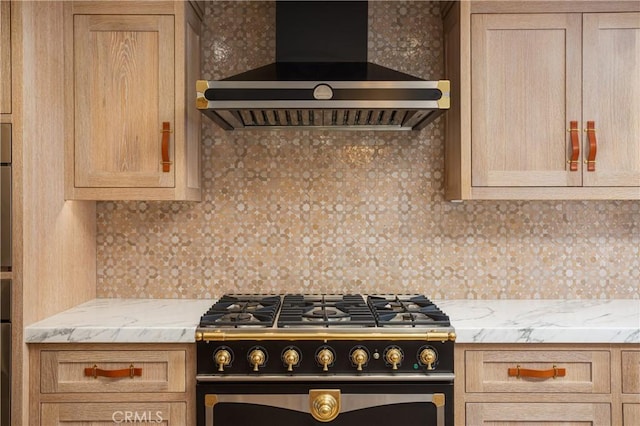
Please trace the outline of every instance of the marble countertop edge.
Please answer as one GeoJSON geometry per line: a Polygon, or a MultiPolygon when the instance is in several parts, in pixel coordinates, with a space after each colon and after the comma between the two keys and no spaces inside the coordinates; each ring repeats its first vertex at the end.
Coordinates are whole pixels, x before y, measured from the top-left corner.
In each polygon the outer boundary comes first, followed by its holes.
{"type": "MultiPolygon", "coordinates": [[[[457,335],[456,343],[563,343],[640,344],[640,300],[631,299],[595,300],[472,300],[433,300],[450,318],[457,335]]],[[[25,327],[24,335],[25,343],[195,343],[195,331],[201,315],[209,308],[216,298],[208,299],[94,299],[25,327]]]]}

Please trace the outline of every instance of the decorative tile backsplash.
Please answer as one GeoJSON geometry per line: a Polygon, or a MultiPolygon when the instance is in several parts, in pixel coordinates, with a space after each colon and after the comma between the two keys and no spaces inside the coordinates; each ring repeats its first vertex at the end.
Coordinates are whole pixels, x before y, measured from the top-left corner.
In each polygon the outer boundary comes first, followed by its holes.
{"type": "MultiPolygon", "coordinates": [[[[298,130],[225,132],[203,118],[203,202],[98,202],[98,297],[208,298],[226,292],[270,293],[289,292],[419,292],[437,298],[640,298],[640,202],[476,202],[452,203],[443,200],[443,122],[441,118],[420,132],[319,132],[298,130]]],[[[428,79],[443,78],[442,26],[437,2],[375,2],[370,2],[369,60],[428,79]]],[[[275,55],[275,5],[271,2],[215,2],[208,2],[205,21],[203,79],[218,79],[272,62],[275,55]]]]}

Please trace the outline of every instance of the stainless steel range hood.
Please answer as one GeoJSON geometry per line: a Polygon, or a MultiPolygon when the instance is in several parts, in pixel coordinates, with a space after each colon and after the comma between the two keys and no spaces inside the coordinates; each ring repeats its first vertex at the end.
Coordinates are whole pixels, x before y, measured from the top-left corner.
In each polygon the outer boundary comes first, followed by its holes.
{"type": "Polygon", "coordinates": [[[368,3],[363,1],[277,1],[276,6],[276,62],[272,64],[218,81],[197,81],[197,108],[224,129],[265,129],[299,127],[314,129],[387,130],[420,130],[450,107],[449,80],[427,81],[367,61],[368,3]]]}

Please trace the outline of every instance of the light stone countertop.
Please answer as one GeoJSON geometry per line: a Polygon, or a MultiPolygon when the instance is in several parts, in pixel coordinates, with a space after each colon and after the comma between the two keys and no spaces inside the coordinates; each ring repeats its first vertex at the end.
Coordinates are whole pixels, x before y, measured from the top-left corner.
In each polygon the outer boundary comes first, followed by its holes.
{"type": "Polygon", "coordinates": [[[455,329],[458,343],[640,343],[640,300],[443,300],[435,302],[444,312],[448,314],[455,329]]]}
{"type": "MultiPolygon", "coordinates": [[[[433,300],[449,316],[456,331],[457,343],[640,343],[640,300],[433,300]]],[[[187,343],[195,341],[195,329],[201,316],[212,304],[214,300],[162,299],[95,299],[26,327],[24,335],[27,343],[187,343]]]]}
{"type": "Polygon", "coordinates": [[[202,314],[213,304],[212,300],[166,299],[95,299],[25,327],[24,338],[27,343],[176,343],[195,342],[195,329],[202,314]]]}

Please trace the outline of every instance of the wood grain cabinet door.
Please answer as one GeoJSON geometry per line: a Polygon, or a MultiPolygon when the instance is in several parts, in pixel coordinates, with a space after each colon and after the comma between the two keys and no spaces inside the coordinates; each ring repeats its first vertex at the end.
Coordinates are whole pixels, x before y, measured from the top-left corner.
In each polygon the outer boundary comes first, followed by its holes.
{"type": "MultiPolygon", "coordinates": [[[[173,187],[175,183],[174,167],[168,172],[162,172],[162,134],[163,122],[168,122],[173,130],[175,122],[175,86],[174,17],[167,15],[74,15],[73,21],[74,75],[75,187],[110,188],[129,187],[142,188],[173,187]]],[[[173,133],[169,145],[169,160],[174,162],[173,133]]]]}
{"type": "Polygon", "coordinates": [[[583,170],[571,171],[568,162],[571,157],[571,137],[568,131],[570,121],[581,120],[581,14],[477,14],[471,16],[472,100],[472,187],[554,187],[581,186],[583,170]]]}
{"type": "MultiPolygon", "coordinates": [[[[585,13],[583,17],[584,51],[583,60],[583,71],[584,77],[583,94],[584,122],[594,121],[597,146],[594,171],[584,171],[584,186],[640,186],[640,13],[585,13]]],[[[589,148],[588,139],[583,137],[584,154],[587,155],[589,148]]]]}
{"type": "Polygon", "coordinates": [[[493,351],[469,350],[465,352],[465,389],[467,393],[501,393],[506,394],[529,393],[558,393],[607,394],[611,391],[610,352],[605,350],[583,351],[533,350],[497,350],[493,351]],[[508,370],[517,368],[547,371],[552,370],[554,366],[565,369],[567,374],[563,377],[543,379],[509,376],[508,370]]]}
{"type": "Polygon", "coordinates": [[[185,351],[175,350],[176,351],[143,350],[129,351],[119,350],[115,351],[57,350],[52,351],[44,350],[41,354],[41,393],[79,393],[83,394],[100,393],[120,393],[127,392],[131,393],[150,392],[185,392],[185,351]],[[97,377],[87,376],[85,369],[94,367],[102,370],[115,371],[127,370],[131,368],[139,368],[141,372],[140,376],[115,378],[111,377],[97,377]]]}
{"type": "Polygon", "coordinates": [[[94,402],[42,403],[40,408],[41,426],[99,426],[123,424],[137,424],[167,426],[187,426],[186,403],[172,402],[140,401],[142,402],[114,402],[100,403],[94,402]]]}
{"type": "Polygon", "coordinates": [[[622,354],[622,394],[640,394],[640,351],[627,351],[623,350],[621,356],[622,354]]]}
{"type": "Polygon", "coordinates": [[[10,10],[10,1],[1,1],[0,4],[0,113],[11,113],[11,87],[12,83],[11,62],[10,10]]]}
{"type": "Polygon", "coordinates": [[[599,426],[611,426],[611,404],[599,403],[467,403],[466,408],[466,425],[471,426],[493,425],[526,426],[555,425],[560,426],[576,426],[580,425],[599,426]]]}

